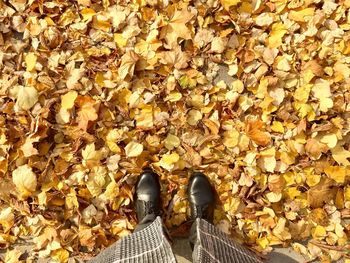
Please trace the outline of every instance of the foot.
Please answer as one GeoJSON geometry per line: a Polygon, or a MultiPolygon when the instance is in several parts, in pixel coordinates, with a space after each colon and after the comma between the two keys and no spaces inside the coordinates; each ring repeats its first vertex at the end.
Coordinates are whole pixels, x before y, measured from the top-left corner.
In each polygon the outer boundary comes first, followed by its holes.
{"type": "Polygon", "coordinates": [[[149,222],[154,220],[160,213],[160,185],[158,175],[151,171],[146,171],[141,174],[136,187],[135,197],[136,211],[139,223],[140,224],[146,223],[142,221],[145,221],[149,222]]]}
{"type": "Polygon", "coordinates": [[[211,223],[213,222],[214,208],[215,200],[214,191],[207,177],[203,173],[195,172],[191,177],[189,181],[188,188],[188,196],[190,204],[191,210],[191,217],[194,221],[196,218],[200,218],[206,220],[211,223]]]}

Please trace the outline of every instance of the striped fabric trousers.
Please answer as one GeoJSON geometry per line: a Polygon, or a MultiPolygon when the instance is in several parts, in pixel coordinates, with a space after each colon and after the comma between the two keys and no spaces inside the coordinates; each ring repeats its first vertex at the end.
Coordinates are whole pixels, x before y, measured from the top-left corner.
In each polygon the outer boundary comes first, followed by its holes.
{"type": "MultiPolygon", "coordinates": [[[[172,251],[171,246],[164,233],[161,217],[158,216],[150,225],[143,229],[123,238],[102,252],[89,262],[92,263],[165,263],[176,262],[176,259],[172,251]]],[[[200,219],[196,219],[194,226],[197,237],[193,252],[193,262],[210,263],[216,262],[225,263],[257,263],[262,261],[257,258],[254,253],[231,240],[227,235],[211,224],[204,220],[200,219]]]]}

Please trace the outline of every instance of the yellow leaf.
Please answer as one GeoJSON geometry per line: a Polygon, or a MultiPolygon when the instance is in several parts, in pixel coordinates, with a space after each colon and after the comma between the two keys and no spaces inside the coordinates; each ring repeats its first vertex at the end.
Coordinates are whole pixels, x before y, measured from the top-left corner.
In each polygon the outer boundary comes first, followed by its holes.
{"type": "Polygon", "coordinates": [[[111,151],[115,153],[119,153],[121,152],[120,147],[116,144],[122,139],[123,133],[124,133],[122,129],[113,129],[108,132],[106,137],[107,145],[111,151]]]}
{"type": "Polygon", "coordinates": [[[266,97],[267,93],[268,83],[268,79],[263,77],[264,78],[261,78],[259,85],[256,92],[256,96],[257,98],[261,98],[261,99],[266,97]]]}
{"type": "Polygon", "coordinates": [[[32,108],[38,100],[38,94],[37,90],[33,87],[27,86],[20,86],[18,90],[17,97],[16,106],[20,109],[24,110],[28,110],[32,108]]]}
{"type": "Polygon", "coordinates": [[[287,33],[287,30],[284,24],[280,23],[274,23],[272,26],[272,31],[271,29],[270,35],[268,39],[268,47],[270,48],[274,48],[278,47],[282,45],[282,40],[283,36],[287,33]]]}
{"type": "Polygon", "coordinates": [[[169,171],[170,171],[174,168],[174,164],[179,161],[179,155],[175,152],[174,152],[170,154],[164,154],[161,159],[159,163],[160,166],[169,171]]]}
{"type": "Polygon", "coordinates": [[[96,166],[92,167],[91,171],[88,176],[88,179],[86,183],[87,188],[93,197],[96,197],[101,194],[102,191],[104,186],[105,186],[106,180],[105,178],[107,174],[107,169],[103,166],[96,166]]]}
{"type": "Polygon", "coordinates": [[[265,237],[260,237],[262,238],[258,238],[256,241],[257,244],[263,249],[267,248],[269,244],[269,242],[267,238],[265,237]]]}
{"type": "Polygon", "coordinates": [[[15,248],[11,250],[9,250],[7,251],[5,257],[5,261],[3,262],[10,263],[15,263],[22,262],[19,260],[20,256],[24,253],[19,250],[15,248]]]}
{"type": "Polygon", "coordinates": [[[234,130],[225,131],[224,134],[223,144],[227,147],[229,148],[233,148],[233,147],[237,146],[238,142],[239,142],[239,138],[240,134],[237,130],[233,129],[234,130]]]}
{"type": "Polygon", "coordinates": [[[101,30],[107,32],[109,31],[111,27],[111,23],[110,22],[107,18],[102,15],[97,15],[93,17],[93,21],[92,24],[93,28],[101,30]]]}
{"type": "Polygon", "coordinates": [[[344,166],[350,165],[350,163],[348,160],[349,157],[350,159],[350,151],[345,150],[344,148],[340,146],[337,146],[331,149],[333,159],[340,165],[346,165],[344,166]]]}
{"type": "Polygon", "coordinates": [[[329,166],[325,168],[324,171],[330,178],[334,180],[338,183],[344,183],[345,181],[346,173],[346,169],[345,167],[335,166],[329,166]]]}
{"type": "Polygon", "coordinates": [[[12,208],[11,207],[3,208],[2,206],[0,213],[0,224],[3,228],[3,230],[5,233],[10,230],[14,223],[14,212],[12,208]]]}
{"type": "Polygon", "coordinates": [[[350,186],[349,186],[345,188],[345,190],[344,194],[345,198],[346,201],[350,201],[350,186]]]}
{"type": "Polygon", "coordinates": [[[320,141],[325,144],[330,148],[334,148],[337,144],[338,140],[336,134],[327,134],[323,136],[320,141]]]}
{"type": "Polygon", "coordinates": [[[99,165],[100,160],[102,157],[101,152],[95,150],[95,145],[96,144],[92,143],[87,145],[86,146],[82,151],[83,162],[82,160],[83,165],[89,168],[95,167],[95,166],[99,165]]]}
{"type": "Polygon", "coordinates": [[[333,107],[333,102],[330,97],[332,96],[330,88],[330,85],[328,81],[321,79],[317,79],[314,86],[313,86],[312,90],[314,97],[318,99],[320,102],[320,111],[325,112],[329,111],[327,110],[333,107]]]}
{"type": "Polygon", "coordinates": [[[288,14],[288,18],[295,21],[300,22],[306,22],[305,17],[309,16],[313,16],[314,14],[315,8],[304,8],[298,11],[294,10],[291,10],[288,14]]]}
{"type": "Polygon", "coordinates": [[[275,203],[280,201],[282,197],[282,194],[280,193],[268,192],[266,195],[267,199],[272,203],[275,203]]]}
{"type": "Polygon", "coordinates": [[[275,132],[284,133],[284,128],[282,123],[278,121],[273,121],[273,124],[271,126],[271,130],[275,132]]]}
{"type": "Polygon", "coordinates": [[[125,148],[125,152],[127,157],[136,157],[140,155],[143,151],[143,145],[137,142],[133,141],[132,141],[128,143],[125,148]]]}
{"type": "Polygon", "coordinates": [[[182,94],[180,92],[172,91],[165,99],[165,101],[175,102],[178,101],[182,98],[182,94]]]}
{"type": "Polygon", "coordinates": [[[164,27],[163,31],[162,29],[162,34],[166,40],[168,44],[173,46],[176,45],[177,41],[178,38],[189,39],[191,39],[191,30],[187,27],[186,23],[187,23],[192,19],[194,15],[185,8],[181,9],[183,10],[176,10],[170,20],[168,26],[164,27]]]}
{"type": "Polygon", "coordinates": [[[243,2],[239,8],[238,11],[241,13],[246,13],[251,14],[253,12],[253,8],[252,4],[247,2],[243,2]]]}
{"type": "Polygon", "coordinates": [[[61,99],[61,107],[64,109],[69,110],[69,109],[73,108],[74,104],[75,101],[78,95],[79,94],[75,91],[69,91],[69,92],[62,96],[61,99]]]}
{"type": "Polygon", "coordinates": [[[190,125],[195,126],[197,125],[198,121],[202,119],[202,115],[200,111],[191,109],[188,113],[187,121],[190,125]]]}
{"type": "Polygon", "coordinates": [[[318,225],[313,229],[312,230],[312,236],[316,239],[323,239],[327,234],[326,229],[322,226],[318,225]]]}
{"type": "Polygon", "coordinates": [[[121,60],[121,64],[118,70],[119,77],[122,79],[125,79],[127,75],[132,76],[133,76],[136,63],[139,59],[138,55],[133,51],[131,50],[129,51],[128,51],[122,56],[121,60]]]}
{"type": "Polygon", "coordinates": [[[242,81],[238,79],[236,80],[235,80],[231,83],[230,87],[231,85],[231,90],[235,92],[242,93],[244,89],[244,85],[242,81]]]}
{"type": "Polygon", "coordinates": [[[298,87],[294,93],[293,97],[300,102],[305,103],[308,101],[309,96],[312,86],[313,85],[309,84],[307,85],[306,85],[298,87]]]}
{"type": "Polygon", "coordinates": [[[33,70],[35,67],[37,59],[37,57],[33,52],[29,52],[26,56],[25,59],[26,67],[29,72],[33,70]]]}
{"type": "Polygon", "coordinates": [[[78,208],[79,206],[79,205],[75,190],[72,188],[70,188],[69,192],[66,196],[65,201],[66,208],[69,210],[71,209],[78,208]]]}
{"type": "Polygon", "coordinates": [[[211,51],[217,53],[222,53],[225,49],[226,45],[226,41],[223,38],[219,37],[214,37],[214,38],[211,42],[211,51]]]}
{"type": "Polygon", "coordinates": [[[60,263],[64,263],[68,262],[69,254],[70,253],[66,250],[62,248],[55,250],[51,252],[51,256],[52,258],[60,263]]]}
{"type": "Polygon", "coordinates": [[[142,106],[141,110],[135,117],[136,122],[136,126],[139,128],[148,129],[153,127],[154,123],[153,124],[154,119],[153,114],[153,109],[152,105],[145,105],[143,106],[142,106]]]}
{"type": "Polygon", "coordinates": [[[311,187],[316,185],[320,182],[321,178],[321,175],[312,173],[311,173],[307,175],[306,179],[306,183],[311,187]]]}
{"type": "Polygon", "coordinates": [[[273,173],[276,167],[277,162],[274,156],[267,156],[259,158],[258,163],[259,163],[259,167],[263,169],[265,171],[273,173]]]}
{"type": "Polygon", "coordinates": [[[180,140],[177,136],[170,134],[169,133],[164,142],[164,145],[168,150],[172,150],[180,145],[180,140]]]}
{"type": "Polygon", "coordinates": [[[92,19],[96,13],[95,10],[94,10],[91,8],[83,8],[85,9],[81,10],[81,14],[83,17],[83,21],[87,21],[92,19]]]}
{"type": "Polygon", "coordinates": [[[95,101],[95,100],[90,97],[86,96],[82,97],[77,97],[78,105],[81,107],[78,111],[77,121],[78,123],[78,127],[83,130],[86,131],[88,127],[90,121],[94,121],[98,119],[97,111],[96,109],[98,105],[95,101]]]}
{"type": "Polygon", "coordinates": [[[118,46],[120,48],[121,48],[125,47],[127,43],[127,39],[124,38],[122,33],[115,33],[114,36],[114,40],[118,46]]]}
{"type": "Polygon", "coordinates": [[[36,190],[37,184],[37,179],[35,174],[30,167],[26,164],[21,166],[20,166],[15,170],[13,171],[12,176],[13,183],[14,183],[17,189],[23,198],[25,198],[29,196],[36,190]]]}
{"type": "Polygon", "coordinates": [[[220,0],[221,2],[221,3],[226,10],[229,10],[231,6],[236,6],[239,2],[240,4],[241,0],[220,0]]]}
{"type": "Polygon", "coordinates": [[[39,136],[33,136],[31,135],[26,138],[25,142],[21,147],[22,152],[25,157],[28,157],[39,154],[38,153],[38,150],[34,147],[33,143],[39,142],[40,138],[39,136]]]}

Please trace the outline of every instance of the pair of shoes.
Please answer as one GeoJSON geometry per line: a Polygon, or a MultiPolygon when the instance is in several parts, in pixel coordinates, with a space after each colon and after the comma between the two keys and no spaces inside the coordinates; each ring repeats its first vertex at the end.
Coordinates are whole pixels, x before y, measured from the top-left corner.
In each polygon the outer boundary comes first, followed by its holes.
{"type": "MultiPolygon", "coordinates": [[[[205,175],[201,173],[194,173],[191,177],[188,184],[188,191],[187,189],[191,210],[191,219],[194,220],[200,218],[212,223],[214,209],[215,197],[213,189],[209,181],[205,175]]],[[[144,171],[141,175],[136,186],[135,199],[137,217],[139,222],[142,222],[145,217],[151,215],[155,217],[160,214],[160,184],[158,175],[151,171],[144,171]]]]}

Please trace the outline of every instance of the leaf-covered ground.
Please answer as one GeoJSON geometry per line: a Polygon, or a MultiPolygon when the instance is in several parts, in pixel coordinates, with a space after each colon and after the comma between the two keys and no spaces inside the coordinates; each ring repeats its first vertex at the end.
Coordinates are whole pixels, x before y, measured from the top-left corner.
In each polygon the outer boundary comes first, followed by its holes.
{"type": "Polygon", "coordinates": [[[7,0],[0,3],[0,248],[9,248],[5,262],[18,262],[21,253],[10,245],[22,239],[35,243],[27,263],[47,256],[59,262],[65,262],[74,257],[88,258],[132,231],[136,221],[132,205],[132,193],[137,176],[144,167],[150,166],[161,175],[165,224],[170,228],[175,228],[187,220],[189,212],[185,186],[192,170],[203,171],[217,189],[219,202],[215,217],[220,228],[259,252],[268,253],[274,245],[291,246],[310,260],[318,258],[325,262],[349,257],[350,177],[350,123],[350,0],[318,0],[212,0],[204,1],[132,0],[89,0],[61,1],[7,0]],[[219,68],[225,69],[230,81],[215,81],[219,68]]]}

